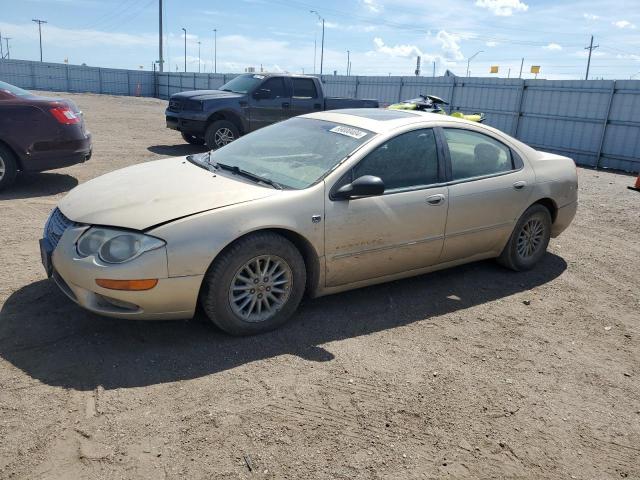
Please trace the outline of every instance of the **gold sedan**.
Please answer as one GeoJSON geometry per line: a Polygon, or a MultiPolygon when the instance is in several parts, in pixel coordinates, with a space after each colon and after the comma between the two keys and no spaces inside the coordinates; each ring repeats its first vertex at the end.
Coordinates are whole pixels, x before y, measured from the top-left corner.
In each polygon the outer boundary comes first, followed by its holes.
{"type": "Polygon", "coordinates": [[[75,188],[60,203],[47,222],[40,248],[46,271],[72,300],[92,312],[115,317],[138,319],[175,319],[192,317],[199,301],[211,321],[227,332],[240,335],[260,332],[280,326],[293,314],[304,294],[319,296],[411,276],[491,257],[513,270],[531,269],[545,254],[550,237],[559,235],[572,221],[577,207],[577,174],[571,158],[539,152],[491,127],[439,115],[406,111],[359,109],[317,113],[293,118],[256,131],[216,151],[140,164],[99,177],[75,188]]]}

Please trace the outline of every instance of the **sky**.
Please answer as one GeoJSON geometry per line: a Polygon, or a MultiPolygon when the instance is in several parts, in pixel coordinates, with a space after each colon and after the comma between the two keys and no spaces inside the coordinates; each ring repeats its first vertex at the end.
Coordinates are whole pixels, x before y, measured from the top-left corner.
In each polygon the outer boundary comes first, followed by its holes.
{"type": "MultiPolygon", "coordinates": [[[[319,73],[321,52],[321,17],[325,19],[323,73],[346,74],[348,53],[352,75],[414,75],[417,55],[422,59],[422,75],[441,75],[448,69],[457,75],[466,76],[468,61],[471,76],[518,77],[522,58],[524,62],[523,77],[532,79],[531,65],[541,66],[538,78],[559,79],[584,79],[590,35],[595,36],[590,78],[619,79],[640,78],[640,0],[330,0],[164,0],[164,44],[165,70],[184,70],[184,27],[187,31],[187,71],[213,72],[214,66],[214,28],[217,32],[217,72],[242,72],[248,67],[270,71],[319,73]],[[498,66],[498,74],[490,74],[490,66],[498,66]]],[[[43,61],[108,67],[150,70],[158,57],[158,0],[0,0],[0,32],[5,55],[8,36],[11,58],[39,60],[38,26],[32,19],[47,20],[42,26],[43,61]]]]}

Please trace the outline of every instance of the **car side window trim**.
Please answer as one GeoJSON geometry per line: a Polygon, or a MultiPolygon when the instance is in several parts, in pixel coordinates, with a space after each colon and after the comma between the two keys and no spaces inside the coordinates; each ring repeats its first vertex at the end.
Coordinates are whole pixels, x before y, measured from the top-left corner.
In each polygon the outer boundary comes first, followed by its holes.
{"type": "MultiPolygon", "coordinates": [[[[411,129],[398,134],[397,136],[419,130],[433,130],[435,135],[437,156],[438,176],[439,181],[435,183],[390,189],[385,189],[385,191],[381,196],[391,195],[396,194],[443,187],[448,185],[445,168],[445,154],[440,136],[441,135],[438,131],[439,127],[425,126],[422,125],[411,129]]],[[[339,188],[345,184],[344,181],[351,182],[355,180],[354,173],[356,167],[378,148],[391,139],[381,142],[381,143],[363,157],[335,182],[331,188],[329,194],[329,199],[333,201],[339,201],[335,197],[335,193],[339,188]]]]}
{"type": "Polygon", "coordinates": [[[449,186],[458,184],[471,182],[508,175],[519,172],[524,169],[524,164],[519,154],[512,148],[493,136],[471,129],[454,126],[450,127],[437,127],[434,129],[438,130],[438,138],[442,144],[445,157],[444,160],[446,164],[446,180],[445,185],[449,186]],[[501,144],[509,151],[512,165],[512,169],[507,171],[493,173],[460,179],[453,180],[451,157],[447,141],[444,133],[444,129],[455,130],[461,130],[487,136],[489,138],[501,144]],[[516,169],[516,159],[519,163],[516,169]]]}

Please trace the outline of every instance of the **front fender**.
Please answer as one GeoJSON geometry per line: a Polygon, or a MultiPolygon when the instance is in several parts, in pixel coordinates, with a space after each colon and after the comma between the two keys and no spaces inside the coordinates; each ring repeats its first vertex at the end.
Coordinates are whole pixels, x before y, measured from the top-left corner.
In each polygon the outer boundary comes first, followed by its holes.
{"type": "Polygon", "coordinates": [[[201,275],[205,273],[212,262],[223,249],[237,239],[252,232],[268,229],[280,229],[290,231],[304,238],[313,248],[318,257],[324,256],[324,222],[314,223],[312,217],[318,215],[324,216],[324,184],[320,183],[308,189],[302,190],[284,190],[275,195],[265,198],[220,208],[182,218],[147,232],[167,241],[167,251],[169,276],[201,275]]]}

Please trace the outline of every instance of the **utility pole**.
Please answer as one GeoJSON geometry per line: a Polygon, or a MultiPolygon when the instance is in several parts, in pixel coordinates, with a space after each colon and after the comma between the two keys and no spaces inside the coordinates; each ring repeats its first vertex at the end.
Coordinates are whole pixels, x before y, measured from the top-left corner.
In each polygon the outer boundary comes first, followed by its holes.
{"type": "Polygon", "coordinates": [[[159,72],[163,72],[163,14],[163,0],[159,0],[159,72]]]}
{"type": "Polygon", "coordinates": [[[0,59],[4,59],[4,50],[2,44],[2,36],[0,31],[0,59]]]}
{"type": "Polygon", "coordinates": [[[40,51],[40,59],[41,63],[43,61],[42,48],[42,40],[41,25],[49,22],[43,20],[37,19],[32,19],[32,21],[38,24],[39,31],[40,51]]]}
{"type": "Polygon", "coordinates": [[[186,28],[182,28],[182,29],[184,32],[184,71],[186,74],[187,70],[187,58],[186,54],[187,44],[187,32],[186,28]]]}
{"type": "Polygon", "coordinates": [[[522,58],[521,63],[520,71],[518,79],[522,78],[522,72],[523,68],[524,58],[522,58]]]}
{"type": "Polygon", "coordinates": [[[198,41],[198,73],[201,73],[201,41],[198,41]]]}
{"type": "Polygon", "coordinates": [[[437,62],[433,61],[433,73],[432,77],[436,78],[435,77],[436,69],[436,63],[437,62]]]}
{"type": "Polygon", "coordinates": [[[508,74],[507,78],[509,79],[510,78],[510,74],[511,68],[508,69],[508,74]]]}
{"type": "Polygon", "coordinates": [[[317,16],[322,22],[322,30],[321,51],[320,72],[321,77],[323,73],[323,57],[324,45],[325,23],[325,19],[322,17],[320,15],[317,11],[311,9],[310,13],[315,13],[317,16]]]}
{"type": "Polygon", "coordinates": [[[469,73],[470,61],[474,58],[479,54],[483,52],[484,51],[480,50],[470,57],[468,59],[467,71],[467,75],[465,76],[469,77],[470,71],[469,73]]]}
{"type": "Polygon", "coordinates": [[[593,43],[594,38],[592,34],[591,36],[590,45],[589,47],[585,47],[585,50],[589,50],[587,67],[586,70],[585,80],[588,80],[589,74],[590,65],[592,53],[593,50],[599,47],[599,45],[594,46],[593,43]]]}
{"type": "Polygon", "coordinates": [[[9,41],[12,38],[10,37],[4,37],[5,42],[6,44],[6,48],[7,52],[6,57],[8,59],[10,59],[9,41]]]}
{"type": "Polygon", "coordinates": [[[217,29],[214,29],[214,73],[217,73],[217,29]]]}
{"type": "Polygon", "coordinates": [[[350,58],[350,52],[351,51],[347,50],[347,64],[346,75],[349,76],[349,72],[350,58]]]}

